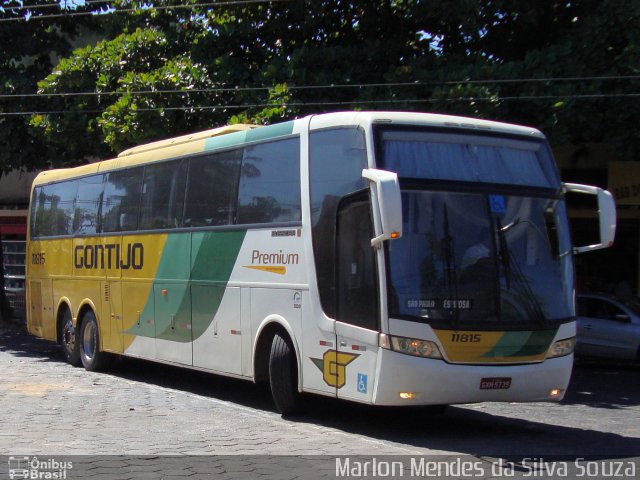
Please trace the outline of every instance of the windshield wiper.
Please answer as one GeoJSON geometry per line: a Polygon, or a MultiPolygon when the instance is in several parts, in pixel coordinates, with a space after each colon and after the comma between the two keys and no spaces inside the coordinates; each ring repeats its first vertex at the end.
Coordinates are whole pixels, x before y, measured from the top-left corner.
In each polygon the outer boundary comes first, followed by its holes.
{"type": "Polygon", "coordinates": [[[455,262],[455,257],[453,237],[450,233],[447,205],[443,204],[443,226],[444,236],[442,240],[443,244],[443,250],[445,262],[445,277],[449,292],[449,300],[454,306],[453,310],[454,314],[454,329],[458,329],[459,314],[456,303],[458,299],[458,291],[457,270],[455,262]]]}
{"type": "Polygon", "coordinates": [[[508,246],[506,241],[506,237],[505,233],[506,231],[519,223],[519,218],[507,226],[503,227],[501,221],[499,217],[496,217],[496,223],[498,235],[499,243],[499,249],[500,253],[501,261],[505,274],[506,289],[510,289],[511,278],[510,261],[510,254],[508,246]]]}
{"type": "Polygon", "coordinates": [[[505,276],[506,289],[510,291],[511,285],[511,278],[513,275],[514,285],[517,292],[522,298],[525,303],[525,308],[529,314],[533,316],[540,324],[546,324],[546,318],[543,310],[537,298],[534,293],[526,276],[522,271],[518,263],[512,254],[508,245],[505,232],[520,223],[519,217],[513,222],[503,228],[500,219],[496,217],[496,224],[499,242],[500,254],[505,276]]]}

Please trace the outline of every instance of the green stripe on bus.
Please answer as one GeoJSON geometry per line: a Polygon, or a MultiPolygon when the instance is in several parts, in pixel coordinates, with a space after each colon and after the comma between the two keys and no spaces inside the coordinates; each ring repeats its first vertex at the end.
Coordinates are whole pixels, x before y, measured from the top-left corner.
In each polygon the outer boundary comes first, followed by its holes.
{"type": "Polygon", "coordinates": [[[193,341],[200,337],[211,324],[218,310],[246,234],[245,230],[225,232],[196,232],[189,234],[175,234],[168,237],[157,272],[153,288],[149,294],[143,312],[143,318],[155,318],[155,325],[145,324],[131,328],[127,333],[148,337],[152,337],[186,343],[193,341]],[[168,290],[166,295],[162,293],[164,289],[168,290]],[[190,238],[191,249],[188,242],[190,238]]]}
{"type": "Polygon", "coordinates": [[[196,232],[192,233],[191,280],[196,281],[222,282],[226,285],[229,279],[236,261],[237,257],[246,234],[246,230],[238,231],[216,232],[196,232]]]}
{"type": "Polygon", "coordinates": [[[498,342],[487,352],[482,356],[489,358],[535,356],[545,352],[549,347],[551,342],[557,333],[557,329],[552,330],[536,331],[505,332],[498,342]]]}
{"type": "Polygon", "coordinates": [[[294,121],[281,123],[272,125],[218,136],[209,138],[205,140],[205,146],[204,150],[208,151],[242,145],[248,142],[252,142],[262,140],[266,140],[293,134],[294,121]]]}
{"type": "Polygon", "coordinates": [[[246,131],[246,141],[250,142],[262,140],[267,140],[273,138],[289,135],[293,133],[294,122],[292,121],[276,124],[246,131]]]}
{"type": "Polygon", "coordinates": [[[540,355],[548,350],[557,333],[557,329],[552,330],[536,331],[532,332],[526,344],[522,346],[521,350],[516,352],[515,356],[529,356],[540,355]]]}

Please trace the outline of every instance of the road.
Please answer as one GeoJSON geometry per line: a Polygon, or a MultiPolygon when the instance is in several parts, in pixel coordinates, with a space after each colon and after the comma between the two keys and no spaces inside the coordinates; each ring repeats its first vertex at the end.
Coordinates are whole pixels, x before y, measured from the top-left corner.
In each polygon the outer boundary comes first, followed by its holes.
{"type": "Polygon", "coordinates": [[[495,403],[453,406],[441,413],[425,409],[374,408],[316,397],[306,399],[307,413],[285,420],[275,411],[267,388],[250,383],[131,359],[118,360],[108,373],[94,373],[66,365],[62,352],[55,344],[28,336],[19,328],[0,330],[0,409],[2,421],[0,429],[0,455],[11,456],[117,455],[121,456],[206,455],[346,455],[381,456],[465,455],[475,458],[519,456],[571,458],[589,456],[624,458],[640,455],[640,367],[577,362],[569,394],[562,403],[501,404],[495,403]]]}

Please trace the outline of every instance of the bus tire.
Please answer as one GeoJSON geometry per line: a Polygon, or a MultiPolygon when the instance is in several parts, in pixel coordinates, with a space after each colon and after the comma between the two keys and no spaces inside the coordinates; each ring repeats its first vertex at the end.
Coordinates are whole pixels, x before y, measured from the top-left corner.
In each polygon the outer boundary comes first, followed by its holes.
{"type": "Polygon", "coordinates": [[[295,413],[299,407],[299,394],[297,386],[297,366],[295,353],[290,341],[280,333],[276,333],[273,338],[271,348],[269,362],[269,379],[273,399],[278,412],[284,415],[295,413]]]}
{"type": "Polygon", "coordinates": [[[77,366],[81,365],[79,342],[78,336],[76,334],[76,330],[73,324],[71,313],[69,309],[65,308],[60,327],[60,342],[67,362],[73,366],[77,366]]]}
{"type": "Polygon", "coordinates": [[[80,359],[85,369],[89,371],[99,371],[103,369],[107,366],[109,358],[107,353],[100,350],[99,331],[97,320],[93,311],[89,310],[83,315],[80,331],[79,343],[80,345],[80,359]]]}

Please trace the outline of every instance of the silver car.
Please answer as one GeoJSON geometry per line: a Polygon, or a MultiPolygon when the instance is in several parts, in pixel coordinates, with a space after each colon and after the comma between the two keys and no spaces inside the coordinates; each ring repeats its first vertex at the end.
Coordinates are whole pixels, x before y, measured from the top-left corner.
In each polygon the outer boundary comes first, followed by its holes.
{"type": "Polygon", "coordinates": [[[617,359],[640,360],[640,303],[639,299],[622,300],[612,296],[597,294],[579,294],[577,298],[577,332],[576,355],[603,357],[617,359]]]}

